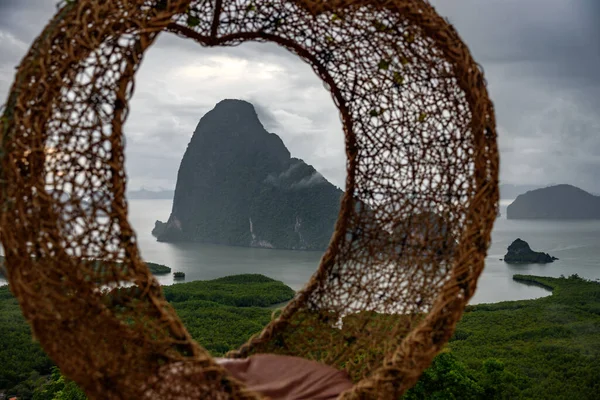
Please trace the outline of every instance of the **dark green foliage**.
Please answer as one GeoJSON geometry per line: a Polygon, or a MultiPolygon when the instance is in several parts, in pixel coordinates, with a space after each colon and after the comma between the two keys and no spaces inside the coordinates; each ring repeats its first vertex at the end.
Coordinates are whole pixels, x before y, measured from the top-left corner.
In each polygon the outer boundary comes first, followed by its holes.
{"type": "Polygon", "coordinates": [[[503,363],[495,359],[488,359],[484,361],[481,369],[476,371],[468,369],[455,355],[448,351],[444,351],[437,356],[430,367],[425,371],[416,385],[407,392],[404,398],[408,400],[419,400],[423,399],[444,400],[458,399],[472,400],[507,399],[519,398],[521,389],[526,386],[524,379],[506,370],[503,363]]]}
{"type": "MultiPolygon", "coordinates": [[[[575,275],[565,278],[549,278],[515,275],[516,280],[553,289],[553,295],[541,299],[469,306],[446,351],[439,355],[414,388],[404,397],[412,400],[421,399],[597,399],[600,390],[600,283],[587,281],[575,275]]],[[[165,293],[192,335],[214,355],[220,355],[237,347],[263,327],[270,319],[272,310],[263,308],[290,299],[294,292],[281,283],[260,275],[239,275],[210,281],[183,283],[164,288],[165,293]]],[[[13,387],[7,393],[18,393],[23,399],[48,400],[83,400],[82,395],[74,384],[61,377],[38,346],[31,341],[28,328],[8,288],[0,288],[0,322],[5,329],[0,330],[0,374],[4,387],[13,387]],[[53,372],[50,379],[39,377],[53,372]]]]}
{"type": "Polygon", "coordinates": [[[53,364],[45,354],[37,342],[32,341],[30,328],[24,319],[16,299],[12,295],[6,285],[0,288],[0,388],[10,388],[22,383],[18,393],[22,393],[33,387],[36,380],[31,376],[34,371],[39,375],[47,375],[50,371],[53,364]]]}
{"type": "Polygon", "coordinates": [[[258,274],[244,274],[207,281],[197,281],[167,286],[163,288],[164,295],[169,302],[178,303],[196,300],[203,300],[236,307],[268,307],[272,305],[290,300],[294,294],[293,290],[279,282],[258,274]]]}
{"type": "Polygon", "coordinates": [[[171,272],[171,268],[161,264],[146,262],[146,264],[152,274],[157,275],[163,274],[167,274],[171,272]]]}
{"type": "MultiPolygon", "coordinates": [[[[121,273],[126,273],[126,265],[122,263],[106,263],[100,260],[92,260],[93,266],[97,272],[111,274],[111,268],[115,268],[121,273]]],[[[146,262],[147,267],[152,274],[157,275],[167,274],[171,272],[171,268],[167,266],[160,264],[150,262],[146,262]]]]}
{"type": "Polygon", "coordinates": [[[449,346],[455,356],[464,363],[486,390],[486,398],[559,399],[566,398],[597,399],[600,389],[600,283],[585,280],[575,275],[568,278],[549,278],[515,275],[516,280],[553,289],[553,295],[541,299],[477,305],[468,307],[449,346]]]}
{"type": "Polygon", "coordinates": [[[27,377],[27,378],[18,383],[16,386],[12,387],[8,394],[10,396],[14,396],[20,399],[31,399],[35,394],[38,391],[43,387],[46,381],[46,378],[40,375],[40,373],[36,371],[32,371],[27,377]]]}
{"type": "Polygon", "coordinates": [[[214,355],[221,355],[240,346],[253,335],[259,332],[271,319],[272,310],[254,307],[235,307],[222,305],[213,302],[200,300],[191,300],[179,303],[172,303],[175,309],[193,338],[214,355]]]}
{"type": "MultiPolygon", "coordinates": [[[[259,332],[270,321],[273,310],[267,307],[290,300],[294,295],[294,291],[282,283],[261,275],[249,274],[227,277],[213,280],[184,283],[163,287],[163,291],[185,324],[192,336],[214,355],[221,355],[230,350],[237,348],[253,335],[259,332]]],[[[76,386],[71,382],[54,377],[45,385],[42,376],[50,374],[54,365],[42,350],[38,343],[32,340],[30,328],[22,316],[16,300],[6,286],[0,288],[0,369],[0,390],[7,389],[9,394],[19,394],[19,398],[30,399],[36,389],[36,396],[50,396],[50,393],[62,393],[60,397],[38,397],[37,400],[55,399],[78,400],[76,386]]]]}
{"type": "Polygon", "coordinates": [[[178,271],[173,274],[174,278],[179,279],[184,279],[185,277],[185,273],[180,271],[178,271]]]}
{"type": "Polygon", "coordinates": [[[505,369],[504,363],[494,358],[490,358],[485,360],[482,365],[482,369],[477,374],[480,378],[479,384],[484,388],[484,399],[511,399],[520,397],[522,389],[526,388],[528,384],[526,378],[518,373],[511,372],[505,369]]]}
{"type": "Polygon", "coordinates": [[[36,390],[33,394],[32,400],[86,400],[86,397],[83,391],[73,382],[65,378],[56,367],[53,366],[52,373],[47,382],[36,390]]]}
{"type": "Polygon", "coordinates": [[[433,399],[433,400],[460,399],[481,399],[485,391],[481,385],[468,373],[466,368],[449,352],[443,352],[436,357],[429,369],[425,371],[416,385],[407,392],[404,398],[408,400],[433,399]]]}
{"type": "MultiPolygon", "coordinates": [[[[156,275],[167,274],[171,272],[171,268],[167,266],[160,264],[150,262],[146,262],[146,264],[152,274],[156,275]]],[[[3,266],[5,259],[3,256],[0,256],[0,276],[3,276],[3,266]]],[[[102,264],[97,260],[95,264],[96,268],[101,268],[102,264]]],[[[122,264],[117,264],[118,266],[122,266],[122,264]]]]}

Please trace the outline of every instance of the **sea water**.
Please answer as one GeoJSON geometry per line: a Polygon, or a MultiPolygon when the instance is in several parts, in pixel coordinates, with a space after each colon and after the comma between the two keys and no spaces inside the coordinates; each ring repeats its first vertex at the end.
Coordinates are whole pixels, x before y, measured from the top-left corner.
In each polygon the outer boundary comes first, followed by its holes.
{"type": "MultiPolygon", "coordinates": [[[[550,294],[544,289],[515,282],[511,277],[515,274],[528,274],[557,277],[563,275],[577,274],[588,279],[600,279],[600,221],[541,221],[509,220],[505,219],[506,207],[511,201],[501,201],[501,218],[496,220],[484,271],[479,280],[477,291],[470,304],[537,298],[550,294]],[[506,253],[508,247],[517,237],[527,241],[534,251],[543,251],[560,259],[550,264],[509,265],[500,260],[506,253]]],[[[172,200],[129,200],[129,220],[135,230],[143,258],[147,261],[167,265],[175,272],[180,271],[186,274],[185,281],[212,279],[224,276],[245,273],[259,273],[283,282],[298,291],[315,271],[321,258],[322,252],[278,250],[238,247],[193,243],[160,243],[150,234],[156,220],[164,221],[169,217],[172,200]]],[[[160,283],[166,285],[173,283],[173,273],[157,277],[160,283]]],[[[0,279],[0,286],[7,282],[0,279]]]]}

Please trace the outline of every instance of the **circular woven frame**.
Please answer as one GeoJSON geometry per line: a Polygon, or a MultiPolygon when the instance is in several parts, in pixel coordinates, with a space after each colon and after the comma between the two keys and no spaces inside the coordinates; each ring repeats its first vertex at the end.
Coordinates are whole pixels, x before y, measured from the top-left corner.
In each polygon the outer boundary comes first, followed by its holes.
{"type": "Polygon", "coordinates": [[[242,357],[258,352],[291,354],[317,360],[348,371],[357,384],[340,398],[395,398],[411,387],[451,336],[483,268],[498,204],[498,158],[494,115],[482,73],[455,31],[425,0],[268,1],[112,0],[66,1],[21,62],[0,124],[1,142],[1,240],[6,253],[8,279],[36,338],[65,375],[77,382],[92,399],[258,399],[225,373],[201,346],[193,341],[142,261],[126,212],[123,129],[136,71],[146,50],[163,30],[193,39],[204,46],[232,46],[249,40],[278,43],[310,64],[329,90],[343,120],[347,158],[346,189],[334,235],[316,273],[284,310],[260,333],[230,357],[242,357]]]}

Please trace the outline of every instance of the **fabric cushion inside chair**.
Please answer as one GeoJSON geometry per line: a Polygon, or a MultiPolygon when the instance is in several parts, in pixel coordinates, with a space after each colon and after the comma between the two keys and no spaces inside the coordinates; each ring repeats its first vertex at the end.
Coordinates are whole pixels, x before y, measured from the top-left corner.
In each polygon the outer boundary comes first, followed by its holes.
{"type": "Polygon", "coordinates": [[[343,392],[351,388],[353,384],[346,373],[324,364],[297,357],[269,354],[256,354],[244,359],[236,359],[216,358],[217,363],[223,367],[236,379],[242,382],[249,389],[273,400],[334,400],[343,392]]]}

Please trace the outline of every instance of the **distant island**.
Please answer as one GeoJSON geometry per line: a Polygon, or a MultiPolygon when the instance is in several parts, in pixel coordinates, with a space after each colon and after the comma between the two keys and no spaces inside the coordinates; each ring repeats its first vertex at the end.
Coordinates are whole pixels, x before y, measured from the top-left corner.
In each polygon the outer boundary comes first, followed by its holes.
{"type": "Polygon", "coordinates": [[[313,167],[302,160],[292,157],[280,137],[273,133],[267,132],[260,121],[252,104],[241,100],[223,100],[201,118],[184,155],[179,169],[171,214],[167,222],[157,221],[152,233],[160,242],[197,242],[252,247],[304,250],[323,250],[328,246],[339,211],[342,190],[330,183],[313,167]]]}
{"type": "Polygon", "coordinates": [[[528,243],[518,237],[508,248],[508,251],[504,258],[504,262],[511,264],[528,264],[547,263],[551,263],[559,259],[551,256],[549,254],[541,252],[536,252],[531,249],[528,243]]]}
{"type": "MultiPolygon", "coordinates": [[[[171,268],[167,266],[160,264],[150,262],[146,262],[146,265],[151,273],[154,275],[162,275],[167,274],[171,272],[171,268]]],[[[4,264],[5,260],[4,256],[0,256],[0,277],[6,277],[6,272],[4,264]]],[[[101,267],[101,261],[96,261],[95,263],[97,267],[101,267]]],[[[123,265],[120,262],[119,265],[123,265]]]]}
{"type": "Polygon", "coordinates": [[[542,219],[555,220],[600,219],[600,198],[572,185],[562,184],[539,189],[533,190],[517,197],[514,202],[509,205],[506,212],[507,219],[542,219]]]}
{"type": "Polygon", "coordinates": [[[167,274],[171,272],[171,268],[167,266],[160,264],[150,262],[146,262],[146,264],[150,272],[155,275],[162,275],[167,274]]]}

